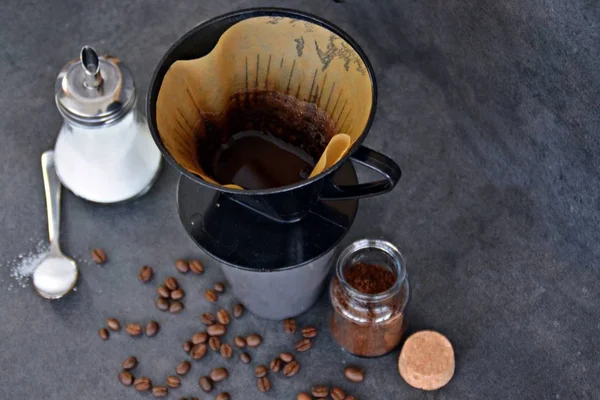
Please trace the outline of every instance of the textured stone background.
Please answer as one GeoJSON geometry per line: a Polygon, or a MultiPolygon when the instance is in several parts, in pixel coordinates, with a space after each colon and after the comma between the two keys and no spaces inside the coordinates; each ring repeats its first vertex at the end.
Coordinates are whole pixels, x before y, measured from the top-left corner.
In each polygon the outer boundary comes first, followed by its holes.
{"type": "MultiPolygon", "coordinates": [[[[600,184],[600,5],[592,0],[490,1],[442,0],[348,1],[343,4],[323,1],[280,1],[276,4],[320,14],[349,32],[365,49],[377,71],[380,93],[377,117],[366,144],[393,157],[403,167],[403,179],[392,194],[362,201],[357,220],[345,242],[364,236],[382,236],[398,244],[406,255],[413,292],[410,314],[411,330],[433,328],[445,333],[455,345],[458,366],[454,380],[440,392],[424,394],[407,386],[396,373],[396,352],[377,360],[357,359],[342,352],[324,330],[313,351],[300,357],[303,370],[294,380],[274,379],[274,390],[265,396],[257,391],[250,368],[232,361],[224,363],[234,376],[221,386],[236,399],[287,399],[316,382],[340,384],[362,399],[600,399],[600,265],[600,184]],[[343,364],[361,364],[369,373],[365,384],[346,384],[340,374],[343,364]]],[[[61,123],[53,98],[55,77],[61,67],[86,43],[121,57],[133,70],[142,100],[155,64],[173,41],[202,20],[242,7],[274,4],[268,1],[18,1],[4,0],[0,13],[0,138],[0,266],[0,398],[59,399],[144,398],[121,387],[116,378],[121,360],[135,353],[142,364],[139,371],[159,382],[184,357],[179,343],[199,326],[198,315],[208,308],[201,299],[202,290],[223,277],[217,267],[197,250],[178,222],[174,197],[177,174],[168,166],[149,195],[133,203],[111,207],[93,206],[66,192],[63,199],[63,248],[80,260],[81,276],[77,292],[54,303],[38,298],[31,288],[18,288],[10,274],[12,259],[46,238],[46,221],[39,158],[42,151],[52,147],[61,123]],[[134,277],[141,264],[155,265],[163,279],[171,270],[171,261],[181,256],[198,256],[206,261],[208,273],[183,281],[188,294],[185,311],[177,316],[160,314],[152,307],[152,287],[142,287],[134,277]],[[129,320],[156,318],[164,325],[159,337],[133,341],[120,334],[103,344],[95,332],[110,314],[129,320]],[[88,263],[91,246],[106,247],[111,261],[101,268],[88,263]]],[[[237,332],[263,331],[266,343],[254,355],[262,363],[292,343],[276,322],[266,322],[249,316],[234,326],[237,332]]],[[[200,394],[195,379],[221,358],[213,357],[195,366],[177,396],[200,394]]],[[[327,297],[298,321],[326,328],[327,297]]]]}

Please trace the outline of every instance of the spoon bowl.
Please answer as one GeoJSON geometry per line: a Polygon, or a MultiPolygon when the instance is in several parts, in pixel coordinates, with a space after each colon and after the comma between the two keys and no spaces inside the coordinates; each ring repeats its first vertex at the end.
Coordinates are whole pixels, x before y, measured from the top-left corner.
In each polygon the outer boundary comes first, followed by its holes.
{"type": "Polygon", "coordinates": [[[33,277],[33,283],[35,288],[39,295],[47,299],[57,299],[62,297],[67,293],[72,290],[76,283],[78,276],[78,270],[76,262],[72,259],[61,254],[54,254],[50,253],[41,262],[34,272],[33,277]]]}

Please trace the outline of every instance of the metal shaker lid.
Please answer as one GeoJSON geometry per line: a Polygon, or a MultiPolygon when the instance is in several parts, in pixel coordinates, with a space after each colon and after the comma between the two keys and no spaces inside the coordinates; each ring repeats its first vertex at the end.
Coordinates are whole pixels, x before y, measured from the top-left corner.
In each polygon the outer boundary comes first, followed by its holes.
{"type": "Polygon", "coordinates": [[[55,86],[55,98],[57,106],[63,117],[76,124],[88,127],[102,127],[116,122],[133,108],[136,100],[136,94],[133,76],[130,71],[118,58],[110,56],[99,56],[90,46],[84,46],[78,59],[73,60],[63,67],[57,78],[55,86]]]}

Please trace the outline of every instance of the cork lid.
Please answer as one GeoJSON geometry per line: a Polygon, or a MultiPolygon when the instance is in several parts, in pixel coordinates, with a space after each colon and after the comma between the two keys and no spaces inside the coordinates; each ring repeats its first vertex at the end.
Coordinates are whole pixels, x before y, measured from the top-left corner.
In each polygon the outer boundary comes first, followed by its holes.
{"type": "Polygon", "coordinates": [[[416,388],[426,390],[436,390],[446,385],[451,379],[454,373],[455,367],[454,351],[452,345],[446,337],[435,331],[420,331],[410,336],[406,341],[401,351],[398,362],[399,371],[404,380],[410,385],[416,388]]]}

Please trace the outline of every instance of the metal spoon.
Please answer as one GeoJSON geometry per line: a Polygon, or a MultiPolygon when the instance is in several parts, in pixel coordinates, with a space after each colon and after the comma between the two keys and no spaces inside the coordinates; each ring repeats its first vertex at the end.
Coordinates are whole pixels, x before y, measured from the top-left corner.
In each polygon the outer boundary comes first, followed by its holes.
{"type": "Polygon", "coordinates": [[[50,252],[42,261],[33,273],[33,284],[39,294],[43,297],[49,299],[57,299],[62,297],[74,287],[78,277],[78,269],[74,260],[64,255],[61,250],[59,244],[60,222],[60,206],[61,184],[56,173],[54,162],[54,151],[47,151],[42,154],[41,160],[45,192],[47,211],[50,248],[50,252]]]}

